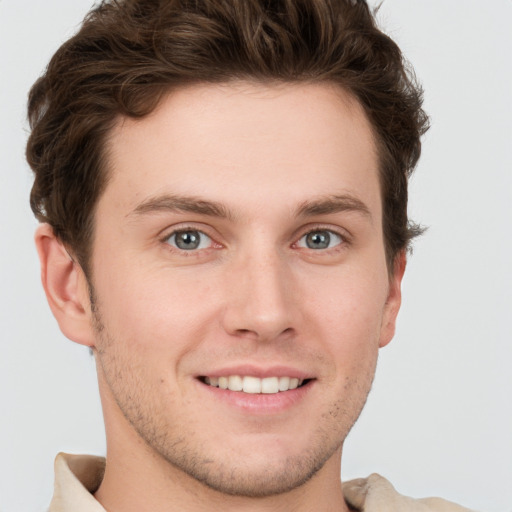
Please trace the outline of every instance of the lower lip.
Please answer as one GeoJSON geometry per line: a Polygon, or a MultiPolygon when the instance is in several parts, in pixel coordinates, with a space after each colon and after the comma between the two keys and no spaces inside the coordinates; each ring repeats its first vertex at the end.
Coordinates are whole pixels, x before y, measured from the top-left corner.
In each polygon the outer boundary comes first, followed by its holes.
{"type": "Polygon", "coordinates": [[[314,380],[310,380],[304,385],[296,389],[270,394],[254,394],[228,390],[210,386],[198,380],[199,385],[207,392],[217,399],[222,401],[232,407],[237,408],[247,413],[256,414],[275,414],[286,410],[298,404],[304,399],[311,389],[314,384],[314,380]]]}

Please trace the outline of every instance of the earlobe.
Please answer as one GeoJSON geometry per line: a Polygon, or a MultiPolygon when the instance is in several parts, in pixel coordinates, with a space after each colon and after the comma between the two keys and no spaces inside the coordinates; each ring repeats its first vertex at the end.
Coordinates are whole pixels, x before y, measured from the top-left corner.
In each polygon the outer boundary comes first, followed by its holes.
{"type": "Polygon", "coordinates": [[[379,346],[381,348],[387,345],[392,339],[395,333],[396,321],[401,304],[401,285],[406,266],[406,253],[404,249],[395,257],[393,273],[389,279],[389,290],[383,316],[379,346]]]}
{"type": "Polygon", "coordinates": [[[35,242],[40,261],[42,283],[50,307],[64,335],[75,342],[91,347],[95,346],[90,312],[90,306],[87,281],[79,264],[73,260],[60,240],[56,237],[52,228],[49,224],[41,224],[37,229],[35,235],[35,242]]]}

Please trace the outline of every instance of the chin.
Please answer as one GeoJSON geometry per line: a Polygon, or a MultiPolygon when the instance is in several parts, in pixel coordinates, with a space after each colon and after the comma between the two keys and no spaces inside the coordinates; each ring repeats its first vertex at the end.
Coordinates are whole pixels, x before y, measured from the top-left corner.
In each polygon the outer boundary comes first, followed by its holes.
{"type": "MultiPolygon", "coordinates": [[[[248,464],[243,461],[237,464],[216,463],[210,460],[203,460],[193,464],[188,460],[186,465],[178,468],[210,489],[226,495],[255,498],[263,498],[286,493],[298,488],[305,484],[322,468],[329,457],[313,457],[311,453],[300,456],[290,457],[283,461],[262,461],[257,464],[248,464]]],[[[176,461],[168,461],[175,466],[176,461]]]]}

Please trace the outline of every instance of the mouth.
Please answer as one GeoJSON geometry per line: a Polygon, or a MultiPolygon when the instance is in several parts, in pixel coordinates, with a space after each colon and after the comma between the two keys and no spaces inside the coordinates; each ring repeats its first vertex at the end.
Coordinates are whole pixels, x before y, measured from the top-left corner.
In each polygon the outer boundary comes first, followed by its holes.
{"type": "Polygon", "coordinates": [[[236,392],[251,394],[266,394],[268,395],[281,393],[303,387],[314,379],[300,379],[295,377],[283,376],[278,377],[274,376],[260,378],[252,376],[230,375],[221,377],[206,376],[198,377],[201,382],[208,386],[236,392]]]}

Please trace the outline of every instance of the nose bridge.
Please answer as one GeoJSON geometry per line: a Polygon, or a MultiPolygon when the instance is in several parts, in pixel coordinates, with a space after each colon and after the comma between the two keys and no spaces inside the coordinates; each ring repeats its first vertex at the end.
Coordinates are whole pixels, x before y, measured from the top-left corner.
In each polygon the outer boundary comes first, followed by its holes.
{"type": "Polygon", "coordinates": [[[284,332],[294,328],[293,321],[293,286],[290,270],[285,257],[278,249],[268,244],[259,244],[257,248],[253,248],[237,256],[232,275],[229,280],[228,301],[226,315],[226,329],[233,334],[250,334],[261,339],[272,339],[284,332]]]}

